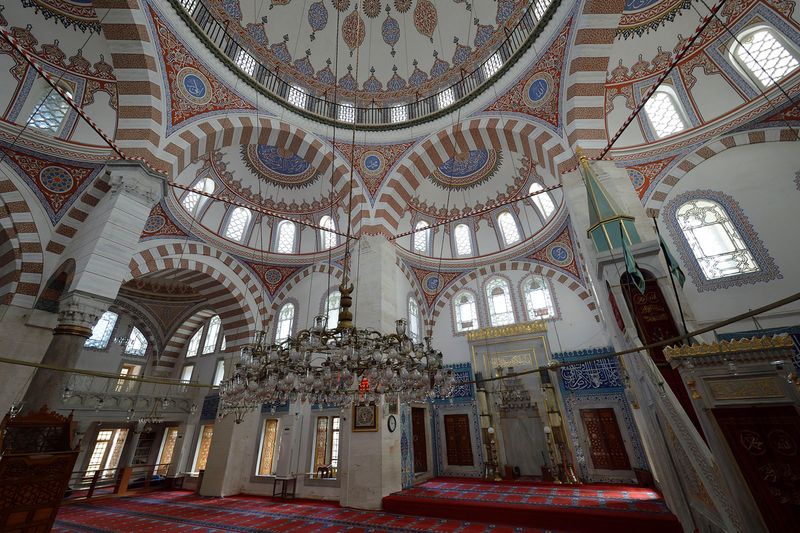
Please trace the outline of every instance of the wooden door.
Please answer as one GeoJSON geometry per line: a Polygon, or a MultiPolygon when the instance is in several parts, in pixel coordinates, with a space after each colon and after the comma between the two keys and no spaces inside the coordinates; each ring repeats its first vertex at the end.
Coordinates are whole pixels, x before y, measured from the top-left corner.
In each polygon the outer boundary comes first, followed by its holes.
{"type": "Polygon", "coordinates": [[[414,407],[412,410],[412,436],[414,467],[414,473],[420,473],[428,471],[427,458],[427,447],[425,426],[426,416],[426,412],[425,408],[418,408],[414,407]]]}
{"type": "Polygon", "coordinates": [[[770,531],[779,532],[796,530],[800,519],[800,445],[800,415],[794,406],[765,406],[761,407],[741,407],[717,408],[712,410],[722,432],[770,531]]]}
{"type": "Polygon", "coordinates": [[[631,466],[613,408],[603,408],[601,409],[590,409],[580,410],[581,417],[588,436],[592,461],[594,468],[610,470],[630,470],[631,466]]]}
{"type": "Polygon", "coordinates": [[[447,463],[452,466],[473,466],[473,458],[469,422],[469,416],[466,414],[455,414],[453,415],[444,415],[445,439],[447,459],[447,463]]]}

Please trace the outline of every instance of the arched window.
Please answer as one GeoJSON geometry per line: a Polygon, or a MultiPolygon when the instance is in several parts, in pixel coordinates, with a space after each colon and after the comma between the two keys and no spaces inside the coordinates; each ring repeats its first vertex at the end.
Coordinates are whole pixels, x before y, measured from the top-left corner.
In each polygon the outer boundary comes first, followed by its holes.
{"type": "Polygon", "coordinates": [[[148,342],[145,337],[139,329],[135,327],[133,327],[125,347],[124,353],[127,355],[139,356],[140,357],[145,355],[148,347],[148,342]]]}
{"type": "Polygon", "coordinates": [[[514,323],[515,321],[510,292],[508,282],[501,278],[493,278],[486,284],[486,295],[488,303],[490,322],[491,326],[500,326],[514,323]]]}
{"type": "Polygon", "coordinates": [[[278,314],[278,319],[276,327],[276,333],[275,342],[280,343],[288,339],[292,332],[293,323],[295,314],[295,305],[292,303],[286,303],[280,310],[278,314]]]}
{"type": "Polygon", "coordinates": [[[709,280],[742,274],[756,272],[760,269],[753,256],[725,210],[719,203],[706,199],[692,199],[682,204],[676,211],[678,224],[706,279],[709,280]]]}
{"type": "Polygon", "coordinates": [[[408,302],[408,325],[409,337],[415,342],[419,342],[420,334],[420,312],[418,303],[413,297],[409,297],[408,302]]]}
{"type": "Polygon", "coordinates": [[[523,292],[526,308],[527,315],[529,320],[542,320],[555,316],[555,310],[550,292],[547,284],[543,277],[539,276],[532,276],[523,284],[523,292]]]}
{"type": "MultiPolygon", "coordinates": [[[[48,87],[36,103],[29,118],[28,123],[31,127],[54,134],[58,133],[63,121],[69,110],[69,105],[65,99],[54,89],[48,87]]],[[[64,92],[72,99],[72,94],[68,91],[64,92]]]]}
{"type": "Polygon", "coordinates": [[[85,341],[84,346],[89,348],[104,349],[108,346],[113,330],[118,318],[117,314],[110,311],[106,311],[94,326],[92,330],[92,335],[85,341]]]}
{"type": "MultiPolygon", "coordinates": [[[[541,192],[530,198],[544,219],[549,218],[551,214],[555,211],[555,205],[549,192],[541,192]]],[[[529,194],[531,194],[545,190],[542,184],[535,182],[530,185],[529,194]]]]}
{"type": "Polygon", "coordinates": [[[277,253],[288,254],[294,252],[296,236],[296,228],[294,223],[284,220],[279,223],[277,230],[276,249],[277,253]]]}
{"type": "Polygon", "coordinates": [[[505,211],[499,214],[497,219],[500,230],[505,246],[509,246],[517,242],[521,239],[519,230],[516,221],[509,211],[505,211]]]}
{"type": "Polygon", "coordinates": [[[193,191],[199,191],[208,194],[213,194],[216,187],[214,180],[208,177],[205,177],[197,182],[193,188],[195,190],[186,193],[181,202],[186,211],[193,215],[197,214],[201,207],[208,201],[208,197],[202,195],[193,191]]]}
{"type": "Polygon", "coordinates": [[[477,313],[476,300],[472,293],[464,291],[456,295],[454,299],[454,311],[456,331],[463,332],[477,329],[479,327],[477,313]]]}
{"type": "Polygon", "coordinates": [[[325,306],[327,319],[326,326],[327,329],[335,329],[338,324],[338,318],[340,310],[341,300],[341,295],[339,291],[332,291],[327,297],[325,306]]]}
{"type": "Polygon", "coordinates": [[[191,358],[197,356],[203,334],[204,328],[202,325],[191,338],[187,347],[186,358],[191,358]]]}
{"type": "Polygon", "coordinates": [[[454,234],[456,255],[461,256],[468,256],[473,254],[471,235],[469,228],[466,224],[458,224],[454,230],[454,234]]]}
{"type": "Polygon", "coordinates": [[[203,347],[202,354],[206,354],[213,353],[215,349],[221,325],[221,318],[216,314],[209,322],[208,326],[208,330],[203,347]]]}
{"type": "Polygon", "coordinates": [[[332,217],[325,215],[320,220],[320,226],[325,229],[320,229],[320,241],[322,249],[325,250],[335,247],[337,244],[337,236],[334,232],[336,228],[332,217]]]}
{"type": "Polygon", "coordinates": [[[416,224],[414,233],[412,235],[413,250],[418,253],[423,254],[428,253],[430,232],[429,225],[426,221],[420,221],[416,224]]]}
{"type": "Polygon", "coordinates": [[[227,224],[224,236],[234,241],[241,242],[244,236],[247,227],[250,222],[252,215],[249,209],[242,207],[238,207],[233,210],[230,216],[227,224]]]}
{"type": "Polygon", "coordinates": [[[674,94],[670,89],[663,87],[659,87],[648,100],[644,107],[645,111],[657,137],[662,138],[677,133],[686,129],[687,125],[679,111],[677,100],[674,94]]]}
{"type": "Polygon", "coordinates": [[[737,35],[737,39],[741,44],[735,42],[730,53],[735,61],[742,68],[752,74],[760,85],[765,88],[770,87],[793,71],[799,66],[798,59],[781,41],[777,34],[764,26],[746,30],[737,35]]]}

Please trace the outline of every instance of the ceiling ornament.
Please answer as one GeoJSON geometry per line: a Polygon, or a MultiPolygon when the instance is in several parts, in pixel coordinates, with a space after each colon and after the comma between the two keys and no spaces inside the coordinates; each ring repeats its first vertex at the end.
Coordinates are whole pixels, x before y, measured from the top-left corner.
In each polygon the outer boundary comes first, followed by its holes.
{"type": "Polygon", "coordinates": [[[681,10],[689,8],[692,0],[626,0],[622,16],[616,34],[626,39],[635,35],[640,36],[665,24],[674,20],[681,10]]]}
{"type": "Polygon", "coordinates": [[[328,20],[328,11],[324,4],[324,1],[321,0],[313,3],[309,6],[308,15],[308,22],[312,29],[312,32],[309,37],[313,41],[316,37],[316,32],[321,31],[326,27],[328,20]]]}
{"type": "Polygon", "coordinates": [[[369,194],[370,201],[373,202],[386,177],[395,164],[415,142],[408,142],[389,145],[353,145],[342,143],[337,143],[336,148],[344,155],[345,159],[354,161],[365,188],[369,194]]]}
{"type": "Polygon", "coordinates": [[[248,267],[253,271],[266,287],[271,299],[275,299],[275,296],[287,280],[288,280],[297,272],[308,267],[310,265],[301,265],[293,266],[277,265],[245,261],[248,267]]]}
{"type": "Polygon", "coordinates": [[[363,4],[362,7],[365,14],[368,18],[372,19],[376,17],[380,14],[381,8],[381,0],[363,0],[363,4]]]}
{"type": "Polygon", "coordinates": [[[561,77],[573,19],[569,19],[565,24],[541,58],[534,63],[536,70],[532,73],[524,77],[509,90],[485,109],[486,112],[495,111],[526,114],[537,118],[551,125],[557,132],[560,128],[559,96],[561,77]]]}
{"type": "Polygon", "coordinates": [[[317,181],[319,176],[314,167],[299,156],[276,146],[261,144],[257,145],[242,145],[241,152],[244,164],[257,175],[259,179],[270,185],[285,188],[305,188],[317,181]]]}
{"type": "Polygon", "coordinates": [[[438,23],[438,14],[436,8],[430,0],[418,0],[413,15],[415,27],[419,33],[429,38],[431,43],[433,43],[433,35],[438,23]]]}
{"type": "Polygon", "coordinates": [[[358,48],[364,41],[366,34],[365,24],[357,9],[355,9],[343,20],[342,31],[342,38],[349,48],[351,57],[354,50],[358,48]]]}
{"type": "Polygon", "coordinates": [[[66,27],[73,26],[83,32],[100,33],[101,26],[91,1],[79,0],[22,0],[23,7],[31,7],[41,14],[47,20],[52,19],[66,27]]]}
{"type": "Polygon", "coordinates": [[[671,166],[677,156],[673,156],[662,159],[644,163],[626,166],[627,173],[640,199],[644,198],[647,192],[652,186],[660,181],[662,173],[671,166]]]}
{"type": "MultiPolygon", "coordinates": [[[[400,35],[400,27],[398,21],[390,16],[390,8],[388,3],[386,9],[387,15],[382,25],[381,32],[384,42],[391,47],[390,53],[393,57],[396,55],[395,46],[399,41],[400,35]]],[[[396,77],[396,65],[393,70],[396,77]]]]}
{"type": "Polygon", "coordinates": [[[394,0],[395,7],[399,13],[407,13],[410,8],[412,4],[412,0],[394,0]]]}
{"type": "Polygon", "coordinates": [[[187,233],[182,229],[178,225],[166,208],[164,204],[164,200],[155,205],[151,211],[145,223],[140,239],[140,241],[144,241],[155,238],[164,237],[186,237],[187,233]]]}
{"type": "Polygon", "coordinates": [[[454,280],[459,278],[467,271],[434,271],[416,267],[409,265],[422,290],[428,308],[431,309],[435,301],[441,293],[449,287],[454,280]]]}
{"type": "Polygon", "coordinates": [[[162,73],[169,91],[170,122],[167,126],[167,136],[173,132],[186,122],[195,120],[202,116],[228,110],[255,110],[254,106],[240,97],[222,81],[218,79],[190,53],[183,43],[158,16],[153,7],[148,5],[159,43],[161,52],[162,73]]]}
{"type": "Polygon", "coordinates": [[[480,149],[459,153],[436,168],[430,177],[431,181],[438,187],[443,189],[462,190],[474,188],[488,181],[496,174],[502,163],[502,154],[494,149],[480,149]]]}
{"type": "Polygon", "coordinates": [[[335,9],[340,12],[344,11],[348,9],[350,5],[350,0],[332,0],[332,3],[335,9]]]}
{"type": "Polygon", "coordinates": [[[528,257],[529,258],[556,268],[561,271],[569,273],[574,279],[581,281],[581,275],[574,250],[573,242],[569,229],[569,225],[566,221],[564,227],[559,234],[528,257]]]}

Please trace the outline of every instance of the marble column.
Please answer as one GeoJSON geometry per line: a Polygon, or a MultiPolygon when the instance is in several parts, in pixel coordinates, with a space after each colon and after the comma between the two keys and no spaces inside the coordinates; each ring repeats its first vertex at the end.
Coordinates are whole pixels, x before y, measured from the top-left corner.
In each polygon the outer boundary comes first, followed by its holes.
{"type": "MultiPolygon", "coordinates": [[[[58,316],[58,324],[54,330],[52,339],[42,359],[42,364],[63,368],[75,368],[85,342],[92,332],[92,327],[107,308],[111,301],[86,294],[70,293],[60,301],[58,316]]],[[[23,401],[25,411],[36,411],[46,404],[52,408],[61,403],[60,400],[69,374],[40,367],[34,374],[23,401]]]]}

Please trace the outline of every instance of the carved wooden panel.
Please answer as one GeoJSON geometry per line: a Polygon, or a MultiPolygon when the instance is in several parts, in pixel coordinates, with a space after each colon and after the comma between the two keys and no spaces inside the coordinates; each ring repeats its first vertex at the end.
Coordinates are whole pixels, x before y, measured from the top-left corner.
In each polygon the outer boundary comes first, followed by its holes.
{"type": "Polygon", "coordinates": [[[800,416],[795,406],[777,406],[716,408],[712,411],[754,498],[770,531],[779,532],[796,530],[800,519],[800,435],[800,416]]]}
{"type": "Polygon", "coordinates": [[[473,458],[469,422],[469,416],[466,414],[444,415],[445,440],[447,463],[451,466],[473,466],[473,458]]]}
{"type": "Polygon", "coordinates": [[[426,412],[425,408],[415,408],[412,408],[412,437],[414,465],[414,474],[428,471],[427,458],[427,444],[425,424],[426,418],[426,412]]]}
{"type": "Polygon", "coordinates": [[[620,470],[630,470],[631,466],[613,408],[603,408],[601,409],[585,409],[580,412],[590,443],[590,453],[595,469],[620,470]]]}

